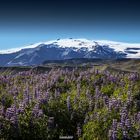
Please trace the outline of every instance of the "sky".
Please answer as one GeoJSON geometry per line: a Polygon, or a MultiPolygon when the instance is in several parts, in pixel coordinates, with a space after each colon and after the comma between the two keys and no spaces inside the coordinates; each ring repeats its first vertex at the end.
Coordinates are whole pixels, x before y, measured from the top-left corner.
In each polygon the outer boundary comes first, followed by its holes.
{"type": "Polygon", "coordinates": [[[136,0],[0,0],[0,50],[20,47],[43,41],[52,40],[60,38],[84,38],[96,40],[110,40],[115,41],[136,43],[140,43],[140,1],[136,0]]]}

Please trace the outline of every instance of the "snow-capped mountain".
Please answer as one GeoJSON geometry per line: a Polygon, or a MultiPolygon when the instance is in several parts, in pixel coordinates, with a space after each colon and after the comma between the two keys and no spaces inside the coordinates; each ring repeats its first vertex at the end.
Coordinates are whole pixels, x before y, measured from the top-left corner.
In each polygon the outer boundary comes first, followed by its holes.
{"type": "Polygon", "coordinates": [[[75,58],[96,58],[107,59],[128,58],[140,58],[140,44],[130,44],[126,43],[109,41],[101,40],[96,40],[78,39],[74,39],[70,38],[68,39],[60,39],[44,42],[37,43],[35,44],[20,48],[7,50],[1,50],[0,53],[0,66],[21,66],[38,65],[43,63],[44,61],[49,60],[59,60],[75,58]]]}

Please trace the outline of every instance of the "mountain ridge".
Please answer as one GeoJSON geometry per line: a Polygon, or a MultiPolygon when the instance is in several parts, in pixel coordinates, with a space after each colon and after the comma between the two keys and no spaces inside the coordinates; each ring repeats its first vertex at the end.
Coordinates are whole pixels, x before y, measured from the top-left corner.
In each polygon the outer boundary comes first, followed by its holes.
{"type": "Polygon", "coordinates": [[[44,42],[42,42],[23,47],[24,48],[19,48],[15,50],[13,49],[5,51],[0,51],[0,60],[4,61],[0,62],[0,66],[23,66],[38,65],[43,63],[44,61],[49,60],[62,60],[76,58],[94,58],[109,59],[130,58],[140,58],[140,44],[132,44],[119,42],[109,41],[99,41],[83,39],[74,39],[71,38],[67,39],[60,39],[44,42]]]}

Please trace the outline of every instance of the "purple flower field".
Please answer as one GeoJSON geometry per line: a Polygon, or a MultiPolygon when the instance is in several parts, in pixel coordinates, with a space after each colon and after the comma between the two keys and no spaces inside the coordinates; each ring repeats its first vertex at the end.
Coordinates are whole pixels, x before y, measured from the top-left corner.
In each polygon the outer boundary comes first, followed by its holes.
{"type": "Polygon", "coordinates": [[[40,73],[36,71],[31,70],[14,74],[1,74],[0,77],[0,139],[4,140],[21,139],[34,139],[57,140],[64,136],[68,136],[74,139],[85,140],[140,140],[140,77],[138,73],[110,72],[105,70],[103,71],[92,68],[85,70],[75,68],[72,70],[58,68],[60,69],[53,69],[44,73],[40,73]]]}

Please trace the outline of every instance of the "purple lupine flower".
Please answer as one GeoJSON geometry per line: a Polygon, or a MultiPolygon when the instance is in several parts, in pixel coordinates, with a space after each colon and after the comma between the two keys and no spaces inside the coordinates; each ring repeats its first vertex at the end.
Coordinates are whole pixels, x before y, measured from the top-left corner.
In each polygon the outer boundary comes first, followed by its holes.
{"type": "Polygon", "coordinates": [[[112,131],[112,140],[117,140],[117,131],[112,131]]]}
{"type": "Polygon", "coordinates": [[[80,83],[78,83],[77,86],[77,96],[80,97],[80,83]]]}
{"type": "Polygon", "coordinates": [[[39,109],[38,113],[38,117],[40,117],[44,114],[43,113],[42,109],[39,109]]]}
{"type": "Polygon", "coordinates": [[[15,125],[15,126],[19,125],[16,123],[18,123],[18,119],[17,115],[15,115],[10,118],[11,123],[15,125]]]}
{"type": "Polygon", "coordinates": [[[126,119],[125,122],[125,126],[130,129],[131,127],[131,120],[130,119],[126,119]]]}
{"type": "Polygon", "coordinates": [[[112,129],[115,130],[116,130],[117,126],[117,119],[113,119],[112,125],[112,129]]]}
{"type": "Polygon", "coordinates": [[[99,70],[97,69],[96,68],[95,74],[98,75],[99,74],[99,70]]]}
{"type": "Polygon", "coordinates": [[[108,96],[103,96],[104,105],[107,106],[109,105],[109,100],[108,96]]]}
{"type": "Polygon", "coordinates": [[[32,112],[33,116],[37,117],[39,110],[39,104],[36,104],[33,109],[32,112]]]}
{"type": "Polygon", "coordinates": [[[54,94],[55,98],[59,97],[60,95],[60,94],[59,90],[55,89],[55,93],[54,94]]]}
{"type": "Polygon", "coordinates": [[[100,95],[99,87],[97,86],[96,85],[95,94],[95,98],[97,101],[100,95]]]}
{"type": "Polygon", "coordinates": [[[39,94],[38,88],[36,87],[35,86],[34,93],[34,98],[37,99],[39,94]]]}
{"type": "Polygon", "coordinates": [[[66,101],[68,110],[70,110],[70,105],[71,107],[70,100],[70,96],[68,96],[66,101]]]}
{"type": "Polygon", "coordinates": [[[20,113],[24,113],[25,107],[24,103],[20,103],[19,106],[18,111],[19,115],[20,113]]]}
{"type": "Polygon", "coordinates": [[[121,122],[124,126],[125,123],[126,115],[125,113],[121,113],[121,122]]]}
{"type": "Polygon", "coordinates": [[[82,133],[82,131],[80,127],[81,126],[77,126],[77,134],[78,138],[80,138],[82,133]]]}
{"type": "Polygon", "coordinates": [[[109,112],[111,112],[113,104],[113,101],[111,100],[109,100],[108,108],[109,112]]]}
{"type": "Polygon", "coordinates": [[[140,112],[138,112],[136,116],[136,118],[140,123],[140,112]]]}
{"type": "Polygon", "coordinates": [[[15,109],[11,107],[9,108],[7,108],[6,112],[5,116],[6,114],[6,118],[10,119],[11,117],[15,115],[15,109]]]}

